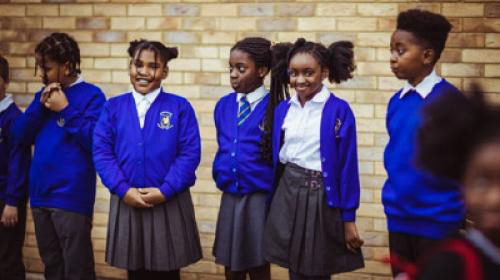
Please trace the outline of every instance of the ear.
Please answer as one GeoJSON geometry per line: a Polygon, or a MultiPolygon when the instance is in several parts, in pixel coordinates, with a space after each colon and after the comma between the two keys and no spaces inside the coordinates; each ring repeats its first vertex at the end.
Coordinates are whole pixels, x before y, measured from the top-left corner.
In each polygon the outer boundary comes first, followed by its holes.
{"type": "Polygon", "coordinates": [[[259,67],[257,71],[258,76],[263,79],[264,79],[264,78],[269,72],[269,68],[267,67],[259,67]]]}
{"type": "Polygon", "coordinates": [[[162,80],[166,79],[168,77],[169,69],[168,65],[165,65],[164,72],[163,70],[162,76],[162,80]]]}
{"type": "Polygon", "coordinates": [[[423,51],[423,64],[427,65],[432,64],[434,63],[436,55],[436,53],[434,49],[428,48],[423,51]]]}

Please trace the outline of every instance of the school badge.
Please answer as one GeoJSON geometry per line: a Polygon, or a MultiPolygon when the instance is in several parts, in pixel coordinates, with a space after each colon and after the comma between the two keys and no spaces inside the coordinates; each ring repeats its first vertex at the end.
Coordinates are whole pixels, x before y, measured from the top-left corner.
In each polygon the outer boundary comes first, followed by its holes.
{"type": "Polygon", "coordinates": [[[172,126],[173,128],[173,124],[171,124],[172,113],[164,111],[165,112],[160,112],[160,120],[158,124],[157,124],[160,129],[164,129],[166,130],[171,128],[172,126]]]}
{"type": "Polygon", "coordinates": [[[65,125],[65,121],[63,117],[61,117],[57,120],[57,124],[59,127],[63,127],[65,125]]]}
{"type": "Polygon", "coordinates": [[[341,127],[342,123],[340,119],[336,119],[335,126],[335,136],[336,138],[340,138],[339,133],[339,131],[341,127]]]}

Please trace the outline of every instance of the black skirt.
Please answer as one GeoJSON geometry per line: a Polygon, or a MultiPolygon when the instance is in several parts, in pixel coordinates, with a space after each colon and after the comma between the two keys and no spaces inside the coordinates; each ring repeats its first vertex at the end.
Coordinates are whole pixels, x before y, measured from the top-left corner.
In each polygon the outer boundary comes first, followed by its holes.
{"type": "Polygon", "coordinates": [[[251,268],[261,266],[268,262],[264,260],[262,245],[265,220],[267,209],[266,201],[268,196],[267,193],[259,192],[242,196],[225,193],[222,196],[217,225],[213,253],[216,263],[223,265],[234,271],[242,271],[251,268]]]}
{"type": "Polygon", "coordinates": [[[194,209],[189,190],[187,190],[164,203],[156,205],[152,208],[134,208],[127,205],[116,195],[111,195],[106,252],[106,262],[113,266],[130,270],[170,271],[175,270],[196,262],[202,258],[202,251],[194,213],[194,209]]]}
{"type": "Polygon", "coordinates": [[[321,172],[308,170],[290,163],[286,166],[271,204],[264,235],[264,257],[271,262],[287,268],[293,272],[309,276],[322,276],[351,271],[364,267],[364,262],[361,250],[353,253],[348,250],[345,244],[344,222],[342,220],[340,209],[327,207],[323,187],[321,172]]]}

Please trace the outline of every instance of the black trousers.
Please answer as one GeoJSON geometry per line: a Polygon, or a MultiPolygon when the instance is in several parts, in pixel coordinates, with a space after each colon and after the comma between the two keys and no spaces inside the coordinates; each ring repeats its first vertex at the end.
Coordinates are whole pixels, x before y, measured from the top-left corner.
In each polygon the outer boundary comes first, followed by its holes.
{"type": "Polygon", "coordinates": [[[52,208],[33,208],[32,211],[35,227],[35,231],[39,252],[45,267],[44,275],[47,280],[67,280],[78,279],[80,280],[95,279],[94,260],[93,250],[91,240],[91,234],[92,222],[91,218],[85,215],[52,208]]]}
{"type": "Polygon", "coordinates": [[[297,273],[295,273],[291,271],[289,271],[289,279],[292,280],[330,280],[331,276],[330,275],[324,276],[308,276],[297,273]]]}
{"type": "MultiPolygon", "coordinates": [[[[403,260],[411,262],[416,263],[419,258],[423,255],[430,249],[440,241],[438,240],[432,239],[409,234],[401,233],[389,232],[389,247],[392,258],[396,253],[396,257],[402,258],[403,260]]],[[[393,276],[394,277],[402,272],[398,267],[391,265],[391,268],[393,276]]]]}
{"type": "Polygon", "coordinates": [[[246,280],[246,277],[247,273],[250,277],[250,280],[269,280],[271,279],[270,274],[270,264],[266,264],[261,266],[252,268],[242,271],[231,271],[229,267],[225,267],[225,276],[226,280],[246,280]]]}
{"type": "MultiPolygon", "coordinates": [[[[0,224],[0,279],[5,280],[25,280],[25,268],[22,257],[22,249],[25,237],[26,221],[26,201],[18,204],[18,223],[13,227],[6,227],[0,224]]],[[[0,215],[2,214],[5,205],[4,201],[0,201],[0,215]]]]}
{"type": "Polygon", "coordinates": [[[134,270],[136,271],[129,270],[128,273],[128,279],[131,280],[143,280],[147,279],[148,280],[180,280],[180,270],[166,271],[156,271],[138,270],[134,270]]]}

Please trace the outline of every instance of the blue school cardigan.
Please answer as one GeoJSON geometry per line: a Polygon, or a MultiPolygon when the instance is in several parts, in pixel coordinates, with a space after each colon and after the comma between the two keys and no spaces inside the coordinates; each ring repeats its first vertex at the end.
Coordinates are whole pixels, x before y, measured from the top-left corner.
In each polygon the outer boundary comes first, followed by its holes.
{"type": "Polygon", "coordinates": [[[22,146],[15,142],[10,132],[12,124],[16,118],[22,113],[13,102],[9,107],[0,113],[0,153],[3,157],[0,157],[0,200],[11,206],[18,206],[18,203],[22,203],[26,202],[27,195],[29,171],[31,159],[31,150],[29,146],[22,146]]]}
{"type": "Polygon", "coordinates": [[[92,216],[95,198],[96,184],[96,174],[92,159],[92,141],[94,127],[105,102],[105,96],[99,88],[86,82],[82,82],[63,90],[69,102],[68,106],[60,112],[54,112],[47,109],[39,102],[43,89],[36,94],[34,99],[25,112],[14,122],[13,133],[16,140],[25,145],[35,145],[34,154],[30,174],[30,198],[31,208],[40,207],[55,208],[92,216]]]}
{"type": "MultiPolygon", "coordinates": [[[[323,109],[320,127],[320,151],[323,183],[328,207],[341,209],[342,215],[343,222],[355,221],[355,211],[359,208],[360,188],[358,169],[355,118],[347,102],[331,94],[323,109]]],[[[275,110],[275,114],[273,130],[273,164],[274,170],[279,170],[279,153],[284,137],[282,126],[291,104],[289,100],[281,102],[275,110]]],[[[277,174],[274,181],[275,187],[279,182],[279,174],[277,174]]]]}
{"type": "Polygon", "coordinates": [[[389,231],[410,234],[435,239],[440,239],[459,228],[463,222],[464,216],[463,202],[461,196],[459,183],[450,180],[434,176],[417,167],[415,163],[415,157],[417,149],[417,133],[422,121],[421,111],[423,107],[437,97],[446,92],[461,94],[456,88],[444,79],[436,85],[424,100],[417,92],[411,92],[400,98],[401,90],[396,93],[389,102],[386,119],[388,132],[390,138],[384,152],[384,162],[388,177],[382,191],[382,199],[387,219],[389,231]]]}
{"type": "Polygon", "coordinates": [[[223,97],[216,105],[214,113],[215,124],[217,132],[218,149],[213,164],[212,174],[218,188],[225,192],[238,195],[244,195],[260,191],[265,192],[272,192],[272,186],[273,170],[271,165],[263,161],[261,154],[261,141],[263,133],[262,128],[262,121],[265,115],[266,109],[269,102],[269,95],[267,95],[259,102],[250,115],[239,128],[237,124],[238,120],[237,116],[239,109],[237,99],[237,93],[232,93],[223,97]]]}
{"type": "Polygon", "coordinates": [[[144,125],[141,130],[136,106],[132,93],[128,93],[112,98],[107,102],[95,128],[93,153],[96,168],[105,186],[109,189],[111,193],[123,198],[129,188],[157,187],[167,200],[194,185],[196,179],[195,171],[200,161],[201,147],[199,130],[194,111],[190,104],[185,98],[168,93],[162,91],[151,105],[146,115],[144,125]]]}

